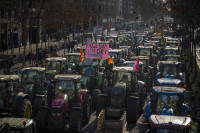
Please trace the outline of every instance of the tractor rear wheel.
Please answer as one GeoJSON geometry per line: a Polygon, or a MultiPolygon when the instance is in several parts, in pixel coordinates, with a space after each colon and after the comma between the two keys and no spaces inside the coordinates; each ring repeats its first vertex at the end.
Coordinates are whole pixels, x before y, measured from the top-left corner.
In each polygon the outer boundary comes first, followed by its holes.
{"type": "Polygon", "coordinates": [[[70,133],[71,132],[81,132],[82,126],[82,119],[81,110],[72,110],[70,117],[69,126],[70,133]]]}
{"type": "Polygon", "coordinates": [[[40,133],[47,133],[48,131],[48,119],[50,112],[49,108],[47,107],[40,107],[40,109],[38,111],[35,119],[37,132],[40,133]]]}
{"type": "Polygon", "coordinates": [[[16,105],[17,105],[16,108],[16,112],[15,112],[17,117],[26,118],[31,118],[32,112],[32,108],[31,103],[28,99],[24,99],[24,98],[20,100],[19,100],[16,105]]]}
{"type": "Polygon", "coordinates": [[[138,116],[139,104],[138,105],[139,100],[138,97],[133,96],[129,96],[131,97],[128,97],[127,104],[127,113],[126,118],[128,123],[136,123],[137,121],[138,116]]]}
{"type": "Polygon", "coordinates": [[[83,106],[83,112],[82,110],[83,114],[83,119],[85,124],[87,124],[89,122],[91,114],[91,100],[89,96],[86,96],[83,106]]]}
{"type": "Polygon", "coordinates": [[[94,89],[92,92],[92,108],[95,109],[97,104],[97,99],[98,95],[102,92],[98,89],[94,89]]]}
{"type": "Polygon", "coordinates": [[[108,101],[108,98],[106,94],[99,94],[97,98],[97,103],[96,112],[97,118],[102,109],[106,109],[108,101]]]}

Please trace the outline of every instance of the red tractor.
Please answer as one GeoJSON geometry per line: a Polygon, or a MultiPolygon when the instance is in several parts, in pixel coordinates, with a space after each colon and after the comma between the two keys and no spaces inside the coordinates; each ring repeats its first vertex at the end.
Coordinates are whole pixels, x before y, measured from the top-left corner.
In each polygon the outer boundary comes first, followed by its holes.
{"type": "Polygon", "coordinates": [[[90,119],[91,113],[91,97],[89,94],[88,90],[83,87],[80,81],[81,77],[81,75],[80,75],[59,74],[61,75],[56,75],[54,78],[54,86],[52,90],[48,89],[48,91],[51,91],[51,94],[55,96],[51,103],[52,103],[50,108],[46,107],[41,107],[37,114],[36,119],[36,127],[38,132],[42,132],[43,133],[49,131],[47,130],[55,129],[59,129],[63,130],[68,125],[70,132],[77,132],[81,131],[82,125],[88,123],[90,119]]]}

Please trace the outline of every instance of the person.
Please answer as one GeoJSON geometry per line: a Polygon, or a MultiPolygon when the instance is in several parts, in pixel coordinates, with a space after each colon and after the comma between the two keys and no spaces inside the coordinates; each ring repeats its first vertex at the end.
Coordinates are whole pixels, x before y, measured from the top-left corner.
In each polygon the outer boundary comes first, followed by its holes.
{"type": "Polygon", "coordinates": [[[53,80],[50,78],[47,79],[50,81],[50,85],[48,87],[47,95],[48,107],[51,108],[51,104],[53,100],[55,97],[55,87],[53,83],[53,80]]]}

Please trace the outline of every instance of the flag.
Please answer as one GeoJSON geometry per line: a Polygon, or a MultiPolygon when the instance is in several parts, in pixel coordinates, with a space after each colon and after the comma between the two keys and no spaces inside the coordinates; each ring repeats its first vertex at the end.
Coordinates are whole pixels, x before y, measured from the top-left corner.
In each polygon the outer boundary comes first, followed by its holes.
{"type": "Polygon", "coordinates": [[[138,72],[139,72],[139,59],[138,57],[133,68],[134,69],[138,72]]]}
{"type": "Polygon", "coordinates": [[[108,61],[108,64],[114,64],[112,57],[110,57],[108,61]]]}
{"type": "Polygon", "coordinates": [[[83,49],[81,47],[80,54],[80,62],[82,62],[84,58],[83,55],[83,49]]]}
{"type": "Polygon", "coordinates": [[[141,43],[141,46],[143,46],[143,40],[141,43]]]}

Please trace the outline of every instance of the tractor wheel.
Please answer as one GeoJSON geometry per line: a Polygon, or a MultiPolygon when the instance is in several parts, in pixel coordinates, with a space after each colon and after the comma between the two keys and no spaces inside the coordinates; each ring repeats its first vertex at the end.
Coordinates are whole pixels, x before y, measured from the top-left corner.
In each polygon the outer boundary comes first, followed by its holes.
{"type": "Polygon", "coordinates": [[[83,106],[83,119],[85,124],[87,124],[89,122],[91,114],[91,100],[89,96],[86,96],[83,106]]]}
{"type": "Polygon", "coordinates": [[[33,109],[33,115],[36,116],[37,114],[38,109],[39,111],[40,106],[45,106],[46,102],[46,101],[44,97],[36,97],[34,98],[33,109]]]}
{"type": "Polygon", "coordinates": [[[19,101],[18,100],[16,108],[16,112],[15,112],[17,117],[26,118],[31,118],[32,113],[32,109],[31,102],[27,99],[23,99],[19,101]]]}
{"type": "Polygon", "coordinates": [[[106,94],[100,94],[99,96],[98,94],[97,101],[96,114],[98,118],[99,113],[103,110],[101,109],[106,109],[108,101],[108,98],[106,94]]]}
{"type": "Polygon", "coordinates": [[[138,102],[138,98],[134,96],[130,96],[127,101],[127,113],[126,118],[128,123],[136,123],[137,122],[138,114],[139,105],[138,102]]]}
{"type": "Polygon", "coordinates": [[[40,107],[40,109],[38,111],[35,119],[37,132],[40,133],[44,133],[48,132],[48,119],[50,112],[49,108],[47,107],[40,107]]]}
{"type": "Polygon", "coordinates": [[[72,110],[70,117],[69,126],[70,133],[71,132],[81,132],[82,126],[82,121],[81,110],[72,110]]]}
{"type": "Polygon", "coordinates": [[[92,92],[92,108],[95,109],[97,104],[97,99],[98,95],[102,92],[98,89],[94,89],[92,92]]]}

